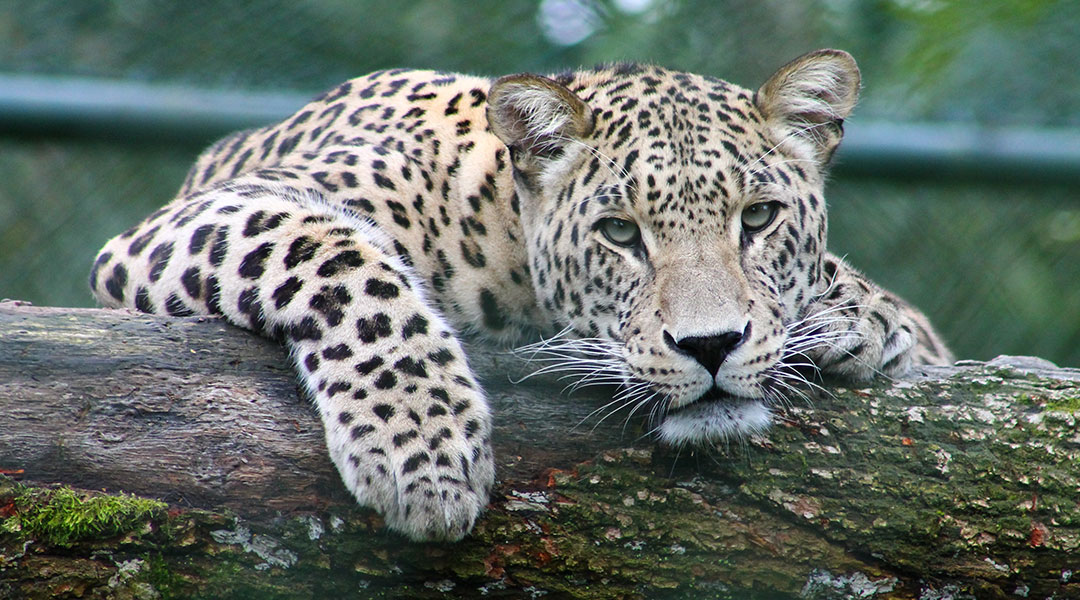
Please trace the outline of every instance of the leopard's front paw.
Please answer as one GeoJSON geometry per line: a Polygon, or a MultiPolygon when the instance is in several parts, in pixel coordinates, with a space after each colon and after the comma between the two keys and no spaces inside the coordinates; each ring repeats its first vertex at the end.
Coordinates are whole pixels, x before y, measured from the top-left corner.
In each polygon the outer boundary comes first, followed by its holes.
{"type": "Polygon", "coordinates": [[[452,541],[460,539],[469,532],[487,503],[494,480],[494,459],[490,444],[490,415],[482,394],[473,388],[433,387],[415,392],[407,403],[392,398],[368,403],[365,410],[338,418],[338,424],[327,429],[329,450],[344,482],[360,504],[374,508],[383,515],[389,527],[417,541],[452,541]]]}
{"type": "MultiPolygon", "coordinates": [[[[391,498],[382,498],[377,508],[384,516],[389,527],[417,541],[456,541],[468,534],[488,503],[490,491],[494,481],[494,462],[490,444],[486,441],[479,446],[448,443],[443,452],[429,453],[419,451],[389,461],[399,474],[395,479],[391,498]]],[[[354,494],[360,499],[361,489],[353,489],[354,494]]]]}
{"type": "Polygon", "coordinates": [[[868,380],[877,376],[901,376],[911,368],[916,353],[918,325],[909,313],[910,309],[900,300],[881,290],[872,290],[860,298],[850,298],[838,304],[819,302],[808,305],[801,327],[809,341],[809,349],[802,352],[824,373],[856,380],[868,380]]]}

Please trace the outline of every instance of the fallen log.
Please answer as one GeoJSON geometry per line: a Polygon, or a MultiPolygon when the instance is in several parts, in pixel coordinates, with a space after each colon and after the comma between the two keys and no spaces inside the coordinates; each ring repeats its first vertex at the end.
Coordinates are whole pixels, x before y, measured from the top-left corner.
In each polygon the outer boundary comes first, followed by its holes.
{"type": "Polygon", "coordinates": [[[489,508],[471,536],[459,544],[414,544],[384,529],[378,516],[353,504],[327,457],[317,416],[297,390],[286,355],[278,346],[211,318],[163,318],[119,311],[43,308],[0,302],[0,471],[18,479],[0,478],[0,597],[260,598],[363,597],[443,598],[502,597],[589,598],[850,598],[1080,598],[1080,467],[1080,370],[1059,369],[1037,359],[1009,358],[919,370],[909,379],[856,388],[833,385],[809,403],[796,399],[769,433],[706,452],[664,450],[643,439],[637,425],[589,417],[610,392],[563,394],[559,380],[540,376],[513,384],[535,368],[506,353],[471,347],[470,356],[497,413],[494,439],[500,477],[489,508]]]}

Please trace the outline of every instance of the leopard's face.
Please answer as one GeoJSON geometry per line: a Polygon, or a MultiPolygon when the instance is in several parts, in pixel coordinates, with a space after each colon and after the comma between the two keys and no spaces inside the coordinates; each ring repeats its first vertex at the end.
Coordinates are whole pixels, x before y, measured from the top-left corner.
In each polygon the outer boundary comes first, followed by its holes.
{"type": "Polygon", "coordinates": [[[575,340],[561,345],[584,352],[574,365],[587,379],[623,384],[613,408],[644,409],[659,420],[659,437],[673,443],[705,441],[762,428],[769,422],[769,406],[793,377],[793,336],[802,310],[819,287],[826,232],[820,139],[788,139],[787,121],[777,122],[776,107],[749,91],[721,81],[654,68],[602,70],[562,82],[588,107],[577,140],[522,157],[526,149],[510,145],[519,166],[518,184],[532,276],[538,299],[553,323],[565,326],[575,340]]]}

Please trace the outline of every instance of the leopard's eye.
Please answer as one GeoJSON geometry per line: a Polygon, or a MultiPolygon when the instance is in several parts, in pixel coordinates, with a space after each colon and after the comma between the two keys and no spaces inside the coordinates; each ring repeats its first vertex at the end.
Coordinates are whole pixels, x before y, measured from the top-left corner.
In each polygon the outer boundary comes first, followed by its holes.
{"type": "Polygon", "coordinates": [[[605,237],[614,244],[626,247],[632,247],[638,244],[640,240],[640,229],[633,221],[617,218],[603,218],[597,224],[597,226],[605,237]]]}
{"type": "Polygon", "coordinates": [[[774,220],[779,208],[779,203],[775,202],[761,202],[746,207],[743,211],[741,217],[744,232],[750,234],[760,231],[769,225],[774,220]]]}

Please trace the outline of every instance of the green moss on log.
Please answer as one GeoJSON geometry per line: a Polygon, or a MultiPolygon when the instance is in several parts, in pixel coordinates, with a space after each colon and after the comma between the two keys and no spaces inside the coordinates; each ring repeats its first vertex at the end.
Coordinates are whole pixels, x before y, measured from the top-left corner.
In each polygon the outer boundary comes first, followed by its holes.
{"type": "Polygon", "coordinates": [[[4,517],[0,524],[0,532],[15,534],[20,538],[39,540],[53,545],[67,546],[73,542],[94,538],[111,538],[125,532],[138,530],[147,527],[150,520],[164,513],[169,506],[162,502],[124,494],[114,495],[80,493],[67,487],[48,489],[25,487],[8,480],[0,483],[0,504],[3,508],[4,517]]]}

